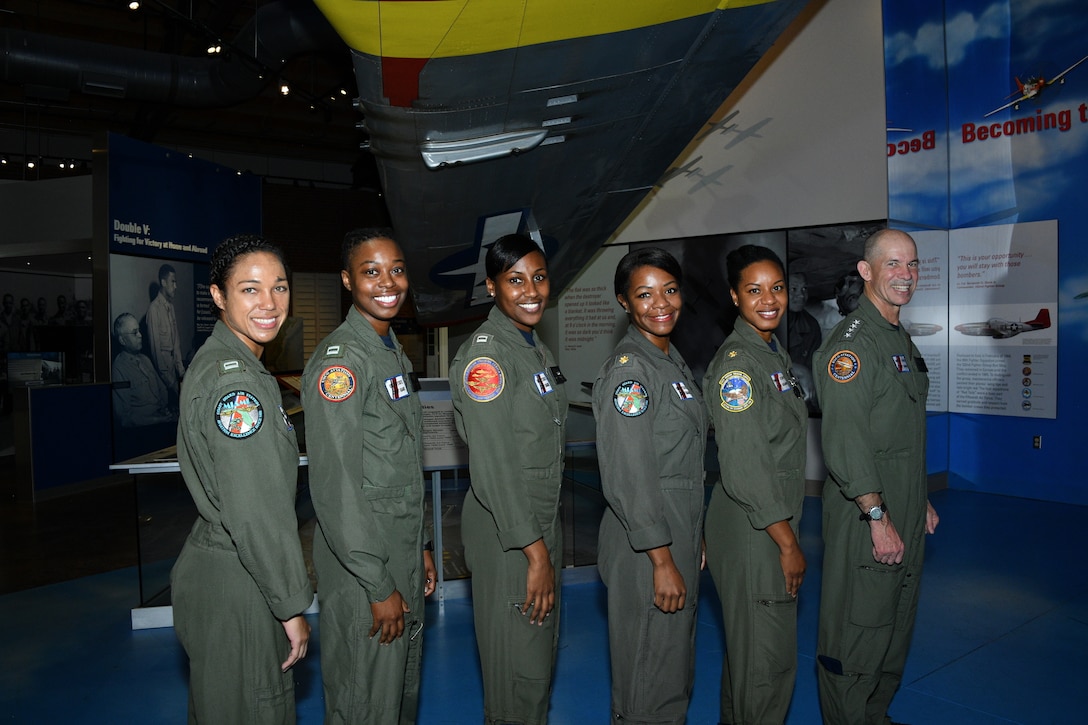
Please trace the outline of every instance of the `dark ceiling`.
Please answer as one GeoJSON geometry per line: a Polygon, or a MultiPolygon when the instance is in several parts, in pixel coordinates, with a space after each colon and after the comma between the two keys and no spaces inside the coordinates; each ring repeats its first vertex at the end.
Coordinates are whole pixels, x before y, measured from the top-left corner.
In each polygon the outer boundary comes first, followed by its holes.
{"type": "MultiPolygon", "coordinates": [[[[98,95],[47,83],[17,82],[0,72],[0,154],[8,162],[0,165],[0,180],[48,178],[87,172],[91,139],[108,130],[168,147],[192,150],[206,149],[267,157],[339,163],[354,166],[360,158],[367,162],[367,152],[359,149],[366,136],[355,127],[361,116],[352,108],[356,90],[350,55],[343,43],[331,42],[316,51],[301,52],[276,68],[255,64],[257,81],[250,97],[215,107],[188,107],[174,103],[98,95]],[[76,160],[76,169],[60,168],[59,161],[76,160]],[[43,162],[28,171],[25,161],[39,157],[43,162]],[[288,96],[279,91],[284,81],[291,87],[288,96]]],[[[61,40],[62,55],[79,40],[207,63],[209,45],[222,44],[221,61],[253,64],[254,50],[231,45],[248,26],[252,31],[259,6],[270,6],[269,0],[143,0],[139,10],[129,10],[127,0],[0,0],[0,31],[7,42],[0,50],[0,71],[8,69],[10,38],[27,32],[61,40]]],[[[298,6],[298,0],[276,0],[289,8],[298,6]]],[[[91,49],[92,57],[106,55],[91,49]]]]}

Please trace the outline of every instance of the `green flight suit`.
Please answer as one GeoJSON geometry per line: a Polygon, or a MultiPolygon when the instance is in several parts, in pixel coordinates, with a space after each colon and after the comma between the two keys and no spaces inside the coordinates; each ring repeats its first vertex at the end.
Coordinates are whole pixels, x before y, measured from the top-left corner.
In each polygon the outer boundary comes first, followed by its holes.
{"type": "Polygon", "coordinates": [[[608,504],[600,525],[597,566],[608,591],[608,618],[612,681],[611,708],[614,723],[685,723],[692,686],[704,506],[705,450],[709,418],[698,386],[680,353],[673,346],[667,356],[642,335],[633,325],[600,370],[592,391],[602,489],[608,504]],[[645,551],[667,545],[687,588],[684,610],[665,614],[654,606],[653,566],[645,551]]]}
{"type": "Polygon", "coordinates": [[[837,325],[817,352],[814,373],[823,416],[822,433],[824,459],[830,473],[823,492],[824,558],[818,644],[818,682],[824,723],[839,725],[888,723],[887,710],[901,680],[914,626],[923,561],[927,502],[926,447],[926,401],[929,385],[925,363],[906,330],[886,321],[867,297],[862,297],[858,309],[837,325]],[[902,564],[889,566],[874,561],[869,523],[860,519],[854,497],[878,491],[906,548],[902,564]]]}
{"type": "Polygon", "coordinates": [[[774,350],[741,318],[709,364],[704,380],[706,401],[715,430],[722,485],[715,487],[708,507],[705,532],[707,563],[718,591],[722,609],[726,648],[722,674],[720,722],[735,725],[784,723],[793,693],[797,664],[797,599],[787,593],[777,545],[766,531],[767,526],[787,519],[796,537],[803,510],[808,411],[792,376],[790,358],[778,341],[774,350]]]}
{"type": "Polygon", "coordinates": [[[483,676],[485,719],[487,723],[546,724],[558,638],[561,597],[562,536],[558,508],[563,471],[567,398],[555,358],[534,332],[532,345],[496,306],[482,325],[463,344],[450,364],[451,390],[458,432],[468,445],[471,486],[462,513],[462,532],[467,567],[471,570],[475,629],[483,676]],[[525,603],[527,560],[521,549],[543,537],[556,573],[554,608],[542,627],[516,609],[525,603]]]}
{"type": "Polygon", "coordinates": [[[278,382],[223,322],[217,322],[211,335],[194,357],[181,387],[177,455],[184,481],[194,500],[199,515],[171,572],[174,629],[190,660],[189,723],[295,723],[294,672],[279,669],[291,650],[282,623],[308,609],[314,596],[302,553],[295,510],[298,468],[298,448],[294,430],[282,406],[278,382]]]}
{"type": "Polygon", "coordinates": [[[418,706],[424,603],[423,585],[424,483],[422,468],[422,413],[410,363],[391,330],[392,348],[388,347],[366,319],[353,306],[343,323],[317,346],[302,375],[310,490],[319,524],[313,544],[320,605],[322,678],[325,695],[326,724],[374,723],[415,723],[418,706]],[[380,646],[380,635],[368,636],[373,624],[371,603],[386,600],[396,588],[410,608],[402,637],[380,646]]]}

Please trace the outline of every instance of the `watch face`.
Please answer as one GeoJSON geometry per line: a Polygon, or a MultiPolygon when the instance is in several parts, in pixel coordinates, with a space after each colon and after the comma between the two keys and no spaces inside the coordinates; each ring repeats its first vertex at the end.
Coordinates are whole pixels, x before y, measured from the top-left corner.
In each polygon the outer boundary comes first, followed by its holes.
{"type": "Polygon", "coordinates": [[[875,506],[870,509],[869,513],[869,517],[873,520],[880,520],[883,516],[883,509],[879,506],[875,506]]]}

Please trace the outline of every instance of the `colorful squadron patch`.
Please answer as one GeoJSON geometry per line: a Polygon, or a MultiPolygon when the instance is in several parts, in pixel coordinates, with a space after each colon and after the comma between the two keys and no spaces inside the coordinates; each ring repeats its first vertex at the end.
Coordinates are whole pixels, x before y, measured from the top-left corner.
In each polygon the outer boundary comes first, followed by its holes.
{"type": "Polygon", "coordinates": [[[353,393],[356,386],[354,374],[348,368],[341,366],[332,366],[323,371],[319,379],[318,385],[320,394],[326,399],[332,402],[338,402],[348,399],[353,393]]]}
{"type": "Polygon", "coordinates": [[[754,402],[753,390],[750,376],[742,371],[729,371],[719,379],[721,407],[728,412],[743,412],[752,406],[754,402]]]}
{"type": "Polygon", "coordinates": [[[648,392],[640,381],[628,380],[618,385],[614,392],[614,404],[618,412],[626,417],[638,417],[648,410],[650,402],[648,392]]]}
{"type": "Polygon", "coordinates": [[[845,383],[851,381],[856,376],[860,369],[860,359],[856,354],[848,350],[842,350],[833,354],[828,363],[828,373],[832,380],[841,383],[845,383]]]}
{"type": "Polygon", "coordinates": [[[217,404],[215,411],[215,419],[219,430],[230,438],[243,439],[255,434],[260,428],[263,422],[264,413],[261,404],[254,394],[240,390],[225,394],[217,404]]]}
{"type": "Polygon", "coordinates": [[[904,373],[911,372],[911,369],[908,364],[908,360],[907,356],[900,354],[892,355],[893,366],[894,365],[898,372],[904,373]]]}
{"type": "Polygon", "coordinates": [[[505,375],[497,362],[489,357],[478,357],[468,363],[465,369],[463,381],[465,391],[472,400],[479,402],[489,402],[497,398],[502,393],[505,383],[505,375]]]}

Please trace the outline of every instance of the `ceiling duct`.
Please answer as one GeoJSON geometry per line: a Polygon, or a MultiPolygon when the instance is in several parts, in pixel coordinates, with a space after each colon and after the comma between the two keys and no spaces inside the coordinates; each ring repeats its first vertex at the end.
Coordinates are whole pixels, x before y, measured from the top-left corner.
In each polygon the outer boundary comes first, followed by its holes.
{"type": "Polygon", "coordinates": [[[146,51],[10,29],[0,29],[0,82],[65,90],[90,95],[195,108],[227,107],[255,97],[271,82],[289,59],[302,54],[342,49],[347,52],[345,44],[310,0],[276,0],[262,5],[220,56],[199,58],[146,51]]]}

